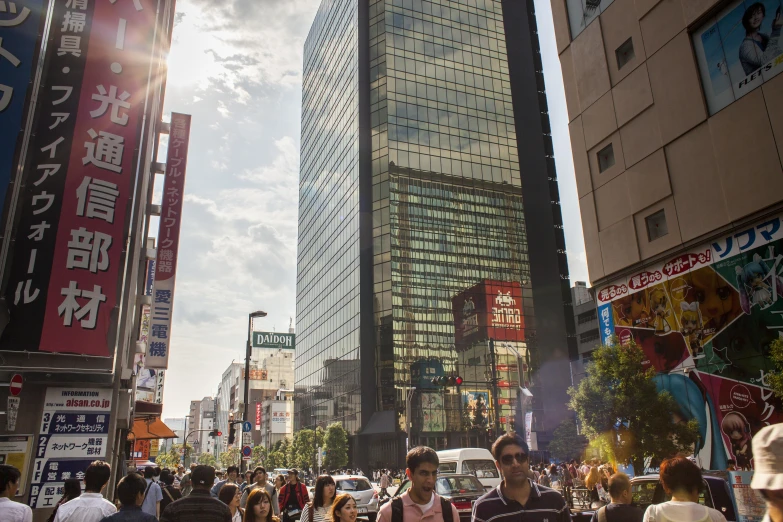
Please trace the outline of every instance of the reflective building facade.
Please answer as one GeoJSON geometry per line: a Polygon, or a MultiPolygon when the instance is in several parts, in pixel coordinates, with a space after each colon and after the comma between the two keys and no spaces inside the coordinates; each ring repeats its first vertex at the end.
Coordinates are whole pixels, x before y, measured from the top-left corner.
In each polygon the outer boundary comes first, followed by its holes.
{"type": "Polygon", "coordinates": [[[296,427],[341,421],[350,434],[353,463],[365,466],[400,466],[407,444],[426,444],[436,449],[486,445],[497,431],[514,428],[517,386],[526,381],[535,394],[533,428],[542,440],[566,414],[569,356],[576,354],[565,251],[545,96],[532,2],[503,2],[499,0],[323,0],[306,44],[304,64],[297,305],[296,427]],[[488,338],[459,347],[454,332],[461,327],[466,308],[455,304],[458,295],[483,282],[497,283],[518,293],[489,296],[518,308],[514,341],[495,342],[497,387],[493,390],[488,338]],[[431,378],[458,374],[466,380],[461,387],[436,387],[431,378]],[[529,355],[531,373],[521,363],[529,355]]]}

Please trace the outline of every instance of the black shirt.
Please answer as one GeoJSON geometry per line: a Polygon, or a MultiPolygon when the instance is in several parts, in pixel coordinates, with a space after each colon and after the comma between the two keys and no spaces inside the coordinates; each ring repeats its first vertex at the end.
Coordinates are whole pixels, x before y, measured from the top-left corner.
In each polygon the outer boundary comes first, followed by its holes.
{"type": "Polygon", "coordinates": [[[504,498],[500,485],[484,495],[475,502],[472,518],[473,522],[518,522],[524,517],[525,522],[570,522],[570,511],[563,497],[558,491],[539,485],[528,479],[531,486],[530,496],[524,506],[513,500],[504,498]]]}
{"type": "MultiPolygon", "coordinates": [[[[641,508],[627,504],[622,504],[612,503],[606,506],[606,512],[607,522],[643,522],[644,512],[641,508]]],[[[598,522],[598,511],[597,509],[590,522],[598,522]]]]}
{"type": "Polygon", "coordinates": [[[209,490],[199,489],[194,488],[189,496],[176,501],[169,504],[161,514],[160,522],[232,522],[232,517],[228,506],[217,499],[211,497],[209,490]]]}

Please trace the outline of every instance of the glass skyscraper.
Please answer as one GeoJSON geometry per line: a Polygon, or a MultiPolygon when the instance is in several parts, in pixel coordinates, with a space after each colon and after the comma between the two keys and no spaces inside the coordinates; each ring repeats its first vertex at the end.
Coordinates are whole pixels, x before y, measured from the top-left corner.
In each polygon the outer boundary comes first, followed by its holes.
{"type": "Polygon", "coordinates": [[[514,426],[518,385],[527,383],[535,395],[533,427],[542,443],[565,413],[569,357],[576,354],[566,258],[532,0],[323,0],[305,45],[303,94],[297,302],[296,427],[301,428],[341,421],[350,434],[353,463],[365,466],[399,466],[407,445],[426,444],[436,449],[484,445],[500,431],[514,426]],[[487,321],[503,323],[503,338],[493,339],[496,356],[494,387],[489,338],[472,335],[471,320],[486,300],[487,321]],[[463,386],[435,386],[432,377],[463,376],[463,386]]]}

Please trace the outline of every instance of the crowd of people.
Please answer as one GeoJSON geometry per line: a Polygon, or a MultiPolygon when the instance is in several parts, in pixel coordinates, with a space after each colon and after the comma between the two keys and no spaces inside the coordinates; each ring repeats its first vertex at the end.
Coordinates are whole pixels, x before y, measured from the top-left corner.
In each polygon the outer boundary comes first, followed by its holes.
{"type": "MultiPolygon", "coordinates": [[[[238,467],[230,467],[222,479],[211,466],[193,465],[189,471],[180,466],[176,471],[146,467],[142,473],[131,471],[118,482],[115,503],[105,500],[103,493],[110,479],[111,469],[104,461],[95,461],[84,472],[84,493],[78,480],[68,480],[64,486],[64,493],[48,521],[57,522],[355,522],[358,514],[356,500],[349,494],[337,494],[335,480],[330,474],[317,477],[312,501],[296,469],[290,470],[286,476],[279,475],[271,481],[263,467],[257,467],[240,478],[238,467]]],[[[660,468],[660,483],[669,500],[648,506],[645,511],[633,505],[631,480],[626,474],[615,472],[610,465],[590,462],[531,467],[527,443],[517,434],[504,434],[496,440],[491,451],[502,477],[502,483],[474,502],[471,522],[571,522],[571,512],[566,493],[569,487],[584,485],[599,505],[594,512],[592,522],[726,522],[723,512],[699,503],[703,479],[701,470],[689,457],[677,456],[663,461],[660,468]]],[[[410,450],[406,457],[406,475],[410,481],[409,489],[381,506],[377,522],[459,522],[459,512],[455,506],[438,495],[435,486],[438,477],[439,457],[432,448],[421,446],[410,450]]],[[[773,425],[760,430],[752,440],[755,469],[750,487],[765,500],[767,512],[763,522],[783,522],[783,425],[773,425]]],[[[11,465],[0,465],[0,522],[32,522],[31,507],[13,501],[19,486],[21,473],[11,465]]],[[[372,475],[382,485],[392,478],[386,469],[372,475]]]]}

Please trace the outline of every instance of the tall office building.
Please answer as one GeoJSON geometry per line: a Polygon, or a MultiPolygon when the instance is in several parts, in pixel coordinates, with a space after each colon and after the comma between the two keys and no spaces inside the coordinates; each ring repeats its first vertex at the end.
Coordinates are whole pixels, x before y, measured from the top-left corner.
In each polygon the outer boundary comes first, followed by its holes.
{"type": "Polygon", "coordinates": [[[678,418],[699,420],[702,436],[695,453],[703,469],[722,469],[732,457],[741,466],[752,466],[752,460],[737,442],[737,432],[747,439],[764,425],[782,421],[781,404],[768,387],[766,375],[774,367],[769,357],[770,344],[783,330],[783,168],[781,164],[783,97],[783,52],[779,45],[781,0],[601,0],[551,0],[563,74],[590,279],[596,289],[598,318],[604,342],[615,334],[623,344],[634,340],[661,374],[657,383],[669,390],[679,403],[678,418]],[[735,400],[732,390],[742,390],[742,400],[735,400]]]}
{"type": "Polygon", "coordinates": [[[323,0],[305,44],[304,60],[297,300],[296,429],[341,421],[350,434],[352,461],[361,466],[400,466],[407,443],[442,448],[486,444],[497,432],[513,426],[517,391],[528,377],[522,363],[531,352],[534,428],[542,441],[566,414],[569,356],[576,353],[567,266],[553,154],[532,0],[323,0]],[[460,388],[433,385],[432,377],[463,376],[460,388]],[[490,383],[493,347],[497,383],[490,383]]]}

